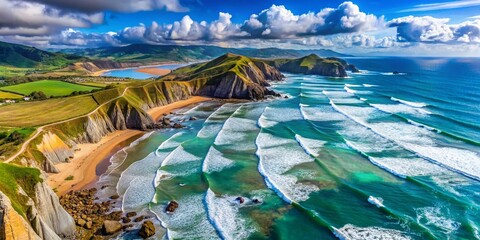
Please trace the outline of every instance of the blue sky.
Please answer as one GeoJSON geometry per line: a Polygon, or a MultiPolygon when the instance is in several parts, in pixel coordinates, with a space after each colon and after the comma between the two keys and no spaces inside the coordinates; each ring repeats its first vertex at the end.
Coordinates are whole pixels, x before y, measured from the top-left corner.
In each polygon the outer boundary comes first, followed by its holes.
{"type": "Polygon", "coordinates": [[[136,43],[157,44],[178,44],[182,45],[197,44],[215,45],[229,47],[277,47],[303,49],[325,48],[339,51],[359,54],[400,55],[419,55],[480,56],[480,0],[385,1],[381,0],[334,1],[318,0],[181,0],[89,0],[75,1],[53,0],[0,0],[0,40],[25,44],[46,48],[64,48],[120,46],[136,43]]]}

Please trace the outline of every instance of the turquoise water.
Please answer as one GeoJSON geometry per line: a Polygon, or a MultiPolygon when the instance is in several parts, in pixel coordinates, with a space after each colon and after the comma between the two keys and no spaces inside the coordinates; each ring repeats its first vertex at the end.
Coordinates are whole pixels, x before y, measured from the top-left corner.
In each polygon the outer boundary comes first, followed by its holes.
{"type": "MultiPolygon", "coordinates": [[[[136,71],[140,68],[129,68],[127,69],[110,70],[102,74],[102,76],[114,77],[127,78],[137,79],[142,80],[150,78],[155,78],[159,76],[155,75],[136,71]]],[[[156,66],[155,68],[172,70],[180,67],[186,65],[184,64],[168,64],[166,65],[156,66]]]]}
{"type": "Polygon", "coordinates": [[[103,182],[118,182],[117,186],[104,191],[116,191],[123,197],[122,210],[127,211],[143,211],[154,215],[165,231],[165,237],[172,239],[441,239],[480,239],[480,218],[479,214],[480,192],[480,78],[480,59],[400,58],[357,58],[348,60],[365,71],[345,79],[300,75],[288,75],[285,82],[275,84],[272,88],[290,98],[248,103],[227,103],[209,102],[179,111],[175,118],[183,120],[195,115],[199,120],[185,122],[186,128],[179,130],[165,130],[153,133],[112,158],[112,168],[102,178],[103,182]],[[179,201],[179,207],[173,215],[165,214],[164,209],[170,200],[179,201]],[[235,199],[240,195],[246,200],[242,205],[235,199]],[[393,71],[400,71],[399,75],[389,74],[393,71]]]}

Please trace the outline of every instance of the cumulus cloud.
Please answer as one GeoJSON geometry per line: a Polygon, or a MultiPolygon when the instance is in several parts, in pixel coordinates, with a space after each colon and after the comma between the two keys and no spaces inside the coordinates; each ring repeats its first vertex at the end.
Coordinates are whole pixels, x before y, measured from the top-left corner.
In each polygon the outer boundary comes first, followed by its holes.
{"type": "Polygon", "coordinates": [[[397,31],[397,40],[401,42],[412,42],[435,43],[456,43],[460,42],[465,43],[480,43],[480,18],[473,21],[468,21],[458,24],[449,24],[450,19],[446,18],[436,18],[429,16],[420,17],[409,16],[395,19],[387,23],[387,26],[392,27],[396,27],[397,31]]]}
{"type": "Polygon", "coordinates": [[[115,0],[80,0],[82,1],[74,0],[26,0],[28,1],[56,7],[62,9],[66,10],[84,12],[88,13],[92,13],[104,11],[129,12],[147,11],[151,10],[160,9],[164,9],[168,11],[179,12],[183,12],[188,11],[188,8],[182,6],[179,0],[121,0],[123,1],[115,0]]]}
{"type": "MultiPolygon", "coordinates": [[[[257,14],[253,14],[241,24],[232,23],[232,14],[220,12],[218,18],[211,22],[197,21],[186,15],[181,20],[168,24],[161,25],[155,22],[148,26],[143,24],[132,27],[128,27],[114,34],[109,34],[109,38],[113,38],[117,40],[101,44],[113,44],[148,43],[160,44],[173,43],[218,43],[236,39],[250,40],[259,39],[279,40],[286,39],[292,39],[297,42],[307,44],[315,44],[319,46],[332,46],[332,42],[319,38],[315,39],[308,36],[319,36],[372,30],[384,26],[383,17],[378,17],[361,12],[357,6],[351,2],[341,3],[337,8],[327,8],[315,13],[311,12],[300,15],[295,15],[283,6],[273,5],[257,14]]],[[[56,39],[65,39],[61,41],[52,41],[52,44],[80,43],[84,46],[102,39],[99,34],[86,34],[82,37],[80,32],[73,32],[69,31],[64,33],[56,39]],[[72,38],[76,41],[69,41],[65,38],[72,38]],[[87,39],[96,39],[91,41],[84,41],[87,39]]]]}
{"type": "Polygon", "coordinates": [[[258,14],[252,14],[248,20],[241,27],[242,30],[249,33],[252,38],[271,38],[275,39],[282,38],[291,38],[303,36],[326,35],[341,33],[347,33],[372,30],[383,27],[384,22],[383,17],[378,18],[374,15],[361,12],[358,6],[350,2],[344,2],[336,8],[326,8],[316,13],[311,12],[299,15],[295,15],[283,6],[272,5],[269,9],[265,9],[258,14]]]}
{"type": "Polygon", "coordinates": [[[63,12],[62,10],[37,3],[28,2],[13,0],[0,0],[0,27],[0,35],[12,35],[33,36],[46,35],[58,32],[66,27],[84,28],[96,24],[102,23],[104,17],[103,13],[94,13],[90,14],[78,13],[73,13],[63,12]]]}

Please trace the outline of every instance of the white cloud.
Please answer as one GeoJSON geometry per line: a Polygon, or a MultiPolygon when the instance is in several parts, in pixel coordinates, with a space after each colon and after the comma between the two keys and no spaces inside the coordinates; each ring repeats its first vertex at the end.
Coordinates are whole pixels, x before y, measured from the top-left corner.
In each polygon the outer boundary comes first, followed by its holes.
{"type": "Polygon", "coordinates": [[[51,34],[67,27],[83,28],[88,27],[94,24],[99,24],[103,22],[104,15],[101,13],[86,14],[82,13],[67,13],[55,8],[49,7],[41,4],[21,1],[4,0],[0,0],[0,35],[15,35],[34,36],[51,34]]]}
{"type": "Polygon", "coordinates": [[[65,10],[85,12],[89,13],[105,11],[126,12],[131,12],[146,11],[158,9],[164,9],[168,11],[179,12],[184,12],[189,10],[180,4],[179,0],[107,0],[35,0],[27,0],[27,1],[40,3],[46,5],[53,6],[65,10]]]}
{"type": "Polygon", "coordinates": [[[409,16],[407,17],[397,18],[387,23],[387,26],[392,27],[396,27],[397,31],[397,40],[403,42],[413,42],[436,43],[456,43],[460,42],[467,43],[480,43],[480,19],[472,21],[468,21],[454,25],[448,24],[451,19],[445,18],[436,18],[429,16],[419,17],[409,16]]]}
{"type": "Polygon", "coordinates": [[[293,38],[301,36],[330,35],[332,34],[374,30],[378,28],[382,28],[384,24],[383,17],[378,18],[377,16],[371,14],[367,14],[360,11],[359,7],[351,2],[344,2],[336,8],[326,8],[316,13],[310,12],[299,15],[294,14],[283,6],[272,5],[269,9],[265,9],[258,14],[252,14],[249,19],[245,21],[241,29],[249,33],[252,38],[293,38]]]}
{"type": "Polygon", "coordinates": [[[406,9],[399,11],[400,12],[412,12],[429,11],[442,10],[451,9],[455,9],[469,7],[480,6],[480,0],[461,0],[459,1],[454,1],[437,3],[421,4],[413,6],[412,8],[406,9]]]}

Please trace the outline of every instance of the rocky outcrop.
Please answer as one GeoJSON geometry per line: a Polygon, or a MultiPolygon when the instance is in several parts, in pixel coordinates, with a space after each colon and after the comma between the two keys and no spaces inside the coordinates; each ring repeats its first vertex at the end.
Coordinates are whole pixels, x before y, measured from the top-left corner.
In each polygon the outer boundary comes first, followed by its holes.
{"type": "Polygon", "coordinates": [[[345,60],[338,58],[322,58],[314,54],[312,54],[301,58],[293,59],[287,59],[265,60],[265,62],[272,66],[277,67],[280,71],[285,72],[299,74],[319,75],[323,76],[336,77],[348,77],[347,71],[357,72],[359,71],[353,64],[348,64],[345,60]]]}
{"type": "Polygon", "coordinates": [[[55,134],[51,132],[46,132],[48,133],[43,134],[42,141],[37,145],[37,149],[42,152],[45,157],[51,164],[55,164],[63,162],[68,162],[73,156],[73,151],[70,146],[69,146],[59,137],[55,134]]]}
{"type": "Polygon", "coordinates": [[[57,196],[45,182],[36,184],[35,189],[35,193],[33,201],[35,208],[32,207],[31,213],[27,214],[33,226],[37,226],[37,229],[42,229],[44,239],[53,239],[44,237],[46,236],[51,236],[52,232],[59,236],[63,237],[72,236],[75,230],[75,224],[73,219],[64,209],[61,205],[57,196]],[[34,213],[36,208],[36,214],[34,213]]]}
{"type": "Polygon", "coordinates": [[[11,202],[7,196],[0,192],[0,239],[50,239],[55,240],[73,236],[75,228],[73,219],[63,208],[60,204],[58,198],[54,192],[42,181],[35,184],[33,191],[28,194],[18,185],[18,196],[26,200],[20,203],[27,211],[21,214],[13,208],[11,202]]]}
{"type": "Polygon", "coordinates": [[[30,224],[25,218],[15,211],[8,197],[1,192],[0,193],[0,239],[7,240],[23,239],[40,240],[40,236],[34,231],[30,224]]]}
{"type": "Polygon", "coordinates": [[[194,95],[198,95],[219,98],[224,98],[228,99],[232,98],[256,100],[264,98],[272,92],[265,87],[270,86],[269,82],[282,80],[284,77],[277,69],[263,62],[243,56],[232,54],[227,54],[208,62],[189,66],[177,70],[162,78],[165,81],[182,81],[191,83],[195,88],[191,90],[194,95]]]}
{"type": "Polygon", "coordinates": [[[155,235],[155,227],[153,223],[154,222],[149,221],[145,221],[142,225],[142,226],[138,234],[144,239],[146,239],[155,235]]]}

